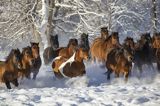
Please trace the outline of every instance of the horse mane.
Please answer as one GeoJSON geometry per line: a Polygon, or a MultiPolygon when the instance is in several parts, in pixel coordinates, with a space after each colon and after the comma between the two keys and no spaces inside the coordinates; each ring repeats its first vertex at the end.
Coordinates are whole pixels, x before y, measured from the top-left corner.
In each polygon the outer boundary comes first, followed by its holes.
{"type": "Polygon", "coordinates": [[[111,39],[112,35],[108,36],[105,40],[105,42],[107,42],[111,39]]]}
{"type": "Polygon", "coordinates": [[[15,49],[12,49],[9,54],[6,58],[6,62],[5,60],[6,63],[9,62],[10,59],[12,58],[15,51],[15,49]]]}
{"type": "Polygon", "coordinates": [[[30,49],[32,51],[31,47],[29,46],[26,47],[22,49],[22,54],[24,54],[27,49],[30,49]]]}

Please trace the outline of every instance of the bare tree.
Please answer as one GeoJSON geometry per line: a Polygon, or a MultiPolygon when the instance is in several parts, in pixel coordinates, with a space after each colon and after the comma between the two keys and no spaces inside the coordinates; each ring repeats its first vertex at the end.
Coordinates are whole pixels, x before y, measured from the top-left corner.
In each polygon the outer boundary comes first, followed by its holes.
{"type": "Polygon", "coordinates": [[[152,0],[152,25],[153,23],[152,27],[153,33],[157,32],[158,19],[157,18],[157,4],[156,0],[152,0]]]}

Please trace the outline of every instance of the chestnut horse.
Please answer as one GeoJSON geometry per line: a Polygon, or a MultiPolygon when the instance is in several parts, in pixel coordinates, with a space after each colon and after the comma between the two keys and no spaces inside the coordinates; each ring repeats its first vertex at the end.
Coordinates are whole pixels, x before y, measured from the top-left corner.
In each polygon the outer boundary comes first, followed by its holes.
{"type": "Polygon", "coordinates": [[[19,78],[20,77],[23,79],[25,77],[29,79],[30,79],[31,68],[32,68],[35,62],[34,59],[32,52],[32,51],[31,47],[27,46],[28,47],[23,48],[22,53],[22,58],[21,62],[22,60],[23,69],[17,74],[19,74],[19,78]]]}
{"type": "Polygon", "coordinates": [[[40,56],[39,43],[35,43],[31,42],[31,47],[34,60],[34,64],[32,68],[31,67],[31,71],[33,74],[33,79],[35,80],[40,68],[42,64],[41,57],[40,56]]]}
{"type": "Polygon", "coordinates": [[[112,50],[111,51],[108,55],[106,63],[106,68],[108,69],[107,73],[107,77],[108,81],[110,78],[110,74],[113,72],[114,72],[116,77],[119,77],[119,74],[123,73],[122,74],[124,75],[125,79],[126,82],[128,79],[129,73],[131,72],[132,66],[133,54],[129,51],[131,50],[127,50],[126,48],[116,48],[112,50]]]}
{"type": "Polygon", "coordinates": [[[91,53],[92,60],[95,61],[95,59],[99,59],[98,60],[103,62],[106,61],[108,53],[114,48],[119,47],[120,47],[119,41],[118,32],[114,32],[110,35],[112,36],[109,36],[106,40],[100,39],[98,39],[92,43],[90,51],[91,53]]]}
{"type": "Polygon", "coordinates": [[[5,62],[1,62],[0,67],[0,81],[5,83],[6,87],[9,89],[11,89],[11,87],[10,83],[14,84],[17,88],[19,84],[17,79],[18,77],[18,72],[22,69],[21,54],[19,49],[12,49],[5,62]]]}
{"type": "Polygon", "coordinates": [[[70,39],[68,44],[67,47],[62,47],[58,49],[56,50],[58,51],[56,51],[58,55],[56,56],[61,56],[65,58],[70,58],[73,54],[77,48],[78,46],[78,40],[73,38],[74,39],[70,39]]]}
{"type": "Polygon", "coordinates": [[[84,58],[86,60],[88,60],[89,54],[88,50],[82,49],[84,48],[80,48],[68,59],[67,59],[63,57],[61,57],[55,60],[52,64],[52,68],[56,77],[59,78],[64,78],[62,77],[68,78],[68,77],[70,78],[84,75],[86,73],[85,68],[85,66],[83,62],[84,58]]]}

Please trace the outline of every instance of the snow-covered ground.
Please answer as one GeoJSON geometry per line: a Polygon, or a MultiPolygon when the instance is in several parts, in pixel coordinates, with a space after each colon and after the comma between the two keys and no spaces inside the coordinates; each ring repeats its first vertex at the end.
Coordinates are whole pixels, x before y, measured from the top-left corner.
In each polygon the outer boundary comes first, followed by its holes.
{"type": "Polygon", "coordinates": [[[40,72],[36,81],[30,80],[25,79],[20,81],[20,85],[17,89],[14,86],[12,90],[7,90],[4,84],[0,84],[0,106],[19,106],[23,105],[32,106],[62,106],[99,106],[132,106],[136,105],[143,106],[160,106],[160,75],[155,71],[149,71],[146,66],[141,79],[136,78],[137,75],[135,70],[133,70],[132,75],[129,79],[128,83],[125,83],[123,77],[115,79],[113,74],[111,80],[112,81],[106,81],[105,71],[107,71],[98,64],[93,64],[89,62],[86,65],[87,75],[85,76],[71,79],[59,80],[55,78],[50,66],[42,66],[40,72]]]}

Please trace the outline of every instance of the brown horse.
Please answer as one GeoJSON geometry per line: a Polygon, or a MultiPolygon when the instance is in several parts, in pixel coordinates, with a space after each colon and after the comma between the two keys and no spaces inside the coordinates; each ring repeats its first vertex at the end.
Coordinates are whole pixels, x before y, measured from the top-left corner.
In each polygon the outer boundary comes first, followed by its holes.
{"type": "Polygon", "coordinates": [[[152,45],[155,59],[157,64],[157,68],[160,73],[160,33],[155,33],[152,39],[152,45]]]}
{"type": "Polygon", "coordinates": [[[32,68],[31,67],[31,71],[33,74],[33,79],[35,80],[40,68],[42,63],[40,55],[39,44],[40,43],[35,43],[31,42],[31,47],[34,60],[34,64],[32,68]]]}
{"type": "Polygon", "coordinates": [[[88,34],[83,33],[81,36],[80,45],[80,47],[88,50],[89,52],[90,46],[89,45],[88,34]]]}
{"type": "Polygon", "coordinates": [[[101,30],[101,38],[105,40],[105,38],[106,40],[109,36],[108,32],[109,34],[108,27],[102,27],[101,30]]]}
{"type": "Polygon", "coordinates": [[[67,47],[62,47],[58,49],[57,48],[57,53],[58,55],[56,56],[61,56],[65,58],[70,58],[73,54],[77,48],[78,46],[78,40],[76,39],[70,39],[68,44],[67,47]]]}
{"type": "Polygon", "coordinates": [[[34,59],[32,52],[32,51],[31,47],[27,46],[28,47],[23,48],[22,53],[22,58],[21,62],[22,60],[23,69],[18,73],[19,75],[19,77],[24,78],[25,77],[29,79],[30,79],[31,68],[32,68],[35,62],[34,59]]]}
{"type": "Polygon", "coordinates": [[[95,42],[99,40],[104,40],[108,38],[109,36],[109,34],[108,27],[102,27],[101,30],[101,36],[94,39],[93,42],[95,42]]]}
{"type": "Polygon", "coordinates": [[[44,51],[43,54],[43,58],[45,65],[48,65],[56,56],[57,58],[57,52],[56,51],[58,47],[59,49],[58,35],[54,35],[56,36],[51,36],[50,43],[51,41],[51,46],[47,47],[44,51]]]}
{"type": "Polygon", "coordinates": [[[126,82],[128,79],[129,73],[131,72],[132,66],[133,54],[130,52],[131,51],[124,48],[117,48],[112,50],[111,51],[108,55],[106,63],[106,68],[108,69],[107,73],[107,77],[108,81],[110,78],[110,74],[113,72],[114,72],[116,77],[119,77],[119,74],[123,73],[122,74],[124,75],[125,79],[126,82]]]}
{"type": "Polygon", "coordinates": [[[112,36],[109,36],[106,40],[98,39],[94,42],[92,43],[90,51],[91,53],[92,60],[95,61],[95,59],[99,59],[98,60],[103,62],[106,61],[108,53],[114,48],[119,47],[120,47],[119,39],[118,34],[118,32],[114,32],[110,35],[112,36]]]}
{"type": "Polygon", "coordinates": [[[14,84],[17,88],[19,84],[17,79],[18,77],[18,73],[20,69],[21,71],[22,67],[21,58],[21,54],[19,49],[12,49],[5,62],[1,62],[0,67],[0,81],[5,83],[6,87],[9,89],[11,89],[11,87],[10,83],[14,84]]]}
{"type": "Polygon", "coordinates": [[[126,48],[132,48],[130,49],[134,51],[135,49],[135,43],[133,39],[134,38],[128,37],[124,40],[123,46],[126,48]]]}
{"type": "Polygon", "coordinates": [[[84,75],[86,73],[85,68],[85,66],[83,62],[84,58],[86,60],[88,60],[89,55],[88,50],[82,49],[84,48],[79,48],[72,56],[71,58],[67,59],[63,57],[59,57],[61,58],[55,60],[52,64],[52,66],[54,73],[56,77],[61,78],[66,77],[66,78],[70,77],[70,78],[84,75]]]}
{"type": "Polygon", "coordinates": [[[135,46],[135,50],[134,59],[135,67],[137,67],[140,73],[140,77],[141,75],[142,71],[142,67],[145,63],[146,64],[151,67],[148,67],[152,69],[152,70],[154,69],[153,64],[153,50],[151,46],[152,40],[149,33],[146,33],[141,35],[141,39],[137,42],[135,46]]]}
{"type": "Polygon", "coordinates": [[[160,48],[160,33],[155,33],[152,38],[152,47],[156,49],[156,48],[160,48]]]}

